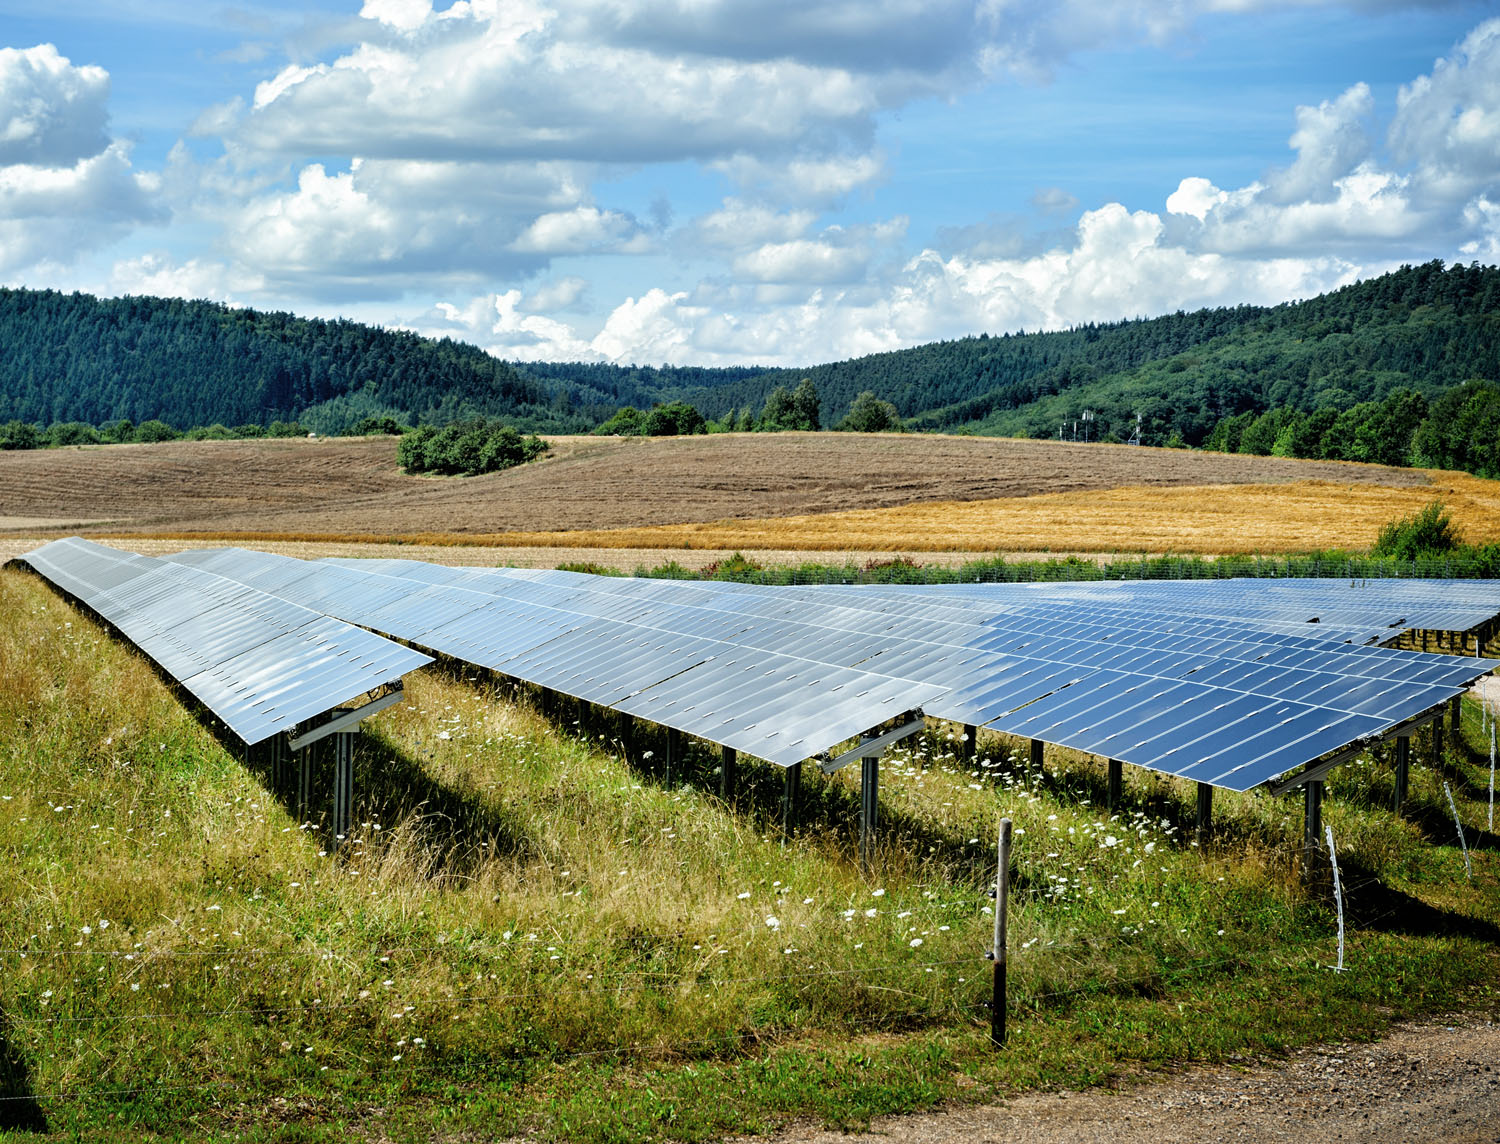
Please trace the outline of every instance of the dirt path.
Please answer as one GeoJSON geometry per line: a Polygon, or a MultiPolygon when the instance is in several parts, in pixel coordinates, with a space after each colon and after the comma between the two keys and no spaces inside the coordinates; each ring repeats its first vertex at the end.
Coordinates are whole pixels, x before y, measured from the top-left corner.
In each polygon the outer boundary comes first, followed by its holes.
{"type": "Polygon", "coordinates": [[[866,1135],[796,1129],[774,1138],[774,1144],[843,1144],[878,1139],[889,1144],[1075,1144],[1105,1140],[1112,1144],[1200,1144],[1207,1141],[1342,1141],[1369,1144],[1496,1144],[1500,1139],[1500,1023],[1467,1017],[1453,1024],[1402,1025],[1386,1039],[1372,1044],[1327,1045],[1301,1051],[1276,1067],[1220,1067],[1192,1070],[1160,1083],[1148,1083],[1119,1091],[1025,1095],[1000,1105],[882,1119],[866,1135]]]}

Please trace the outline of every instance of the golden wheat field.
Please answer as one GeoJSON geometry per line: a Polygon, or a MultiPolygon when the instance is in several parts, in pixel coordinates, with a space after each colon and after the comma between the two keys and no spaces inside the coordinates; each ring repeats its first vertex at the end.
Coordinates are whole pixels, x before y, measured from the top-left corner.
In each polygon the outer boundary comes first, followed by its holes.
{"type": "Polygon", "coordinates": [[[756,553],[762,563],[790,564],[842,554],[861,563],[913,552],[942,564],[988,556],[1034,557],[1040,554],[1275,553],[1369,546],[1383,523],[1441,498],[1471,542],[1500,541],[1500,483],[1458,474],[1368,465],[1052,442],[959,437],[790,433],[653,439],[559,438],[544,461],[477,478],[414,478],[398,471],[391,439],[195,442],[0,453],[0,549],[10,556],[49,536],[79,532],[147,552],[228,541],[305,556],[334,554],[403,555],[449,562],[546,566],[583,559],[627,569],[674,559],[696,568],[737,550],[756,553]]]}
{"type": "Polygon", "coordinates": [[[1448,505],[1467,539],[1476,543],[1500,541],[1500,483],[1452,473],[1430,473],[1431,485],[1399,487],[1314,481],[1269,485],[1225,485],[1154,488],[1139,487],[971,501],[930,502],[887,508],[623,529],[507,534],[490,538],[494,544],[580,549],[687,550],[868,553],[873,550],[949,553],[986,551],[1075,553],[1170,552],[1217,554],[1284,553],[1332,548],[1365,549],[1384,523],[1438,499],[1448,505]]]}

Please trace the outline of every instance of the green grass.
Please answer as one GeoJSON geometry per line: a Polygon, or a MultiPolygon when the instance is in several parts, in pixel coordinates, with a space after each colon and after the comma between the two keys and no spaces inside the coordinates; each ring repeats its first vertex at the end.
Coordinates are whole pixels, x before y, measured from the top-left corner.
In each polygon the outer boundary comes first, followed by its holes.
{"type": "Polygon", "coordinates": [[[660,741],[636,768],[620,761],[613,726],[555,726],[507,688],[433,669],[409,679],[407,701],[370,721],[356,751],[357,840],[333,857],[251,770],[196,723],[141,661],[29,576],[0,575],[0,983],[0,1118],[100,1140],[230,1136],[243,1140],[474,1139],[517,1133],[588,1141],[691,1140],[772,1128],[795,1116],[854,1127],[880,1114],[1037,1088],[1123,1081],[1166,1065],[1271,1054],[1317,1039],[1373,1036],[1401,1016],[1495,1003],[1496,839],[1483,833],[1489,748],[1471,711],[1467,747],[1413,773],[1410,815],[1389,814],[1390,766],[1375,758],[1337,772],[1327,808],[1352,898],[1346,974],[1335,974],[1332,910],[1302,888],[1296,865],[1300,801],[1218,795],[1218,838],[1203,852],[1190,842],[1191,787],[1129,770],[1122,812],[1102,813],[1103,771],[1093,760],[1055,751],[1045,777],[1028,776],[1004,741],[984,739],[976,762],[961,760],[945,724],[882,765],[883,840],[876,873],[863,878],[854,863],[855,775],[807,779],[802,827],[786,840],[777,821],[780,775],[747,765],[736,808],[715,797],[714,752],[693,753],[666,778],[660,741]],[[999,815],[1016,822],[1009,1047],[988,1046],[989,862],[999,815]],[[1451,783],[1469,833],[1475,876],[1467,881],[1441,782],[1451,783]]]}

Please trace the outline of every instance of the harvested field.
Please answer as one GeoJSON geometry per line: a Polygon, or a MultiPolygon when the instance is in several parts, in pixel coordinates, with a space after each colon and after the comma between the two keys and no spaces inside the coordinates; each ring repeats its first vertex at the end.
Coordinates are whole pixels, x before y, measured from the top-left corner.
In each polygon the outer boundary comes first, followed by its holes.
{"type": "Polygon", "coordinates": [[[1065,553],[1172,552],[1214,554],[1274,554],[1332,548],[1367,549],[1387,520],[1413,513],[1435,498],[1446,502],[1467,539],[1476,543],[1500,541],[1500,483],[1457,474],[1432,472],[1430,486],[1403,487],[1311,481],[1271,485],[1224,485],[1161,489],[1138,487],[967,502],[944,502],[758,520],[586,532],[512,534],[504,539],[510,544],[639,549],[788,550],[845,552],[862,546],[927,553],[984,550],[1058,551],[1065,553]]]}
{"type": "MultiPolygon", "coordinates": [[[[1430,497],[1428,473],[1345,463],[1191,453],[1185,451],[982,438],[798,433],[655,439],[555,438],[552,456],[513,471],[469,479],[414,478],[397,472],[393,439],[188,442],[0,453],[0,518],[24,518],[10,531],[228,535],[319,539],[418,539],[471,543],[507,533],[570,532],[788,517],[932,504],[946,520],[949,504],[1068,494],[1080,496],[1129,486],[1147,493],[1167,488],[1325,481],[1340,486],[1414,490],[1414,501],[1430,497]]],[[[937,547],[903,535],[893,545],[854,535],[845,544],[855,549],[937,547]]],[[[1006,539],[1001,547],[1070,548],[1064,536],[1046,535],[1040,545],[1006,539]]],[[[973,538],[964,548],[993,549],[995,540],[973,538]]],[[[1149,538],[1129,540],[1130,548],[1152,548],[1149,538]]]]}

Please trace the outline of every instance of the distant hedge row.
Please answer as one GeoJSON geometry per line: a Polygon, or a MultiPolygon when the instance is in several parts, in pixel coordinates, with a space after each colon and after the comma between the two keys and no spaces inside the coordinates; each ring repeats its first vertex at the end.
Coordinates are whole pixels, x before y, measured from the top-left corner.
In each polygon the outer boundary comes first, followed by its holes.
{"type": "Polygon", "coordinates": [[[411,474],[474,475],[506,469],[529,461],[547,452],[550,447],[536,435],[523,437],[514,427],[492,419],[478,418],[441,427],[425,426],[402,435],[398,448],[398,463],[403,470],[411,474]]]}

